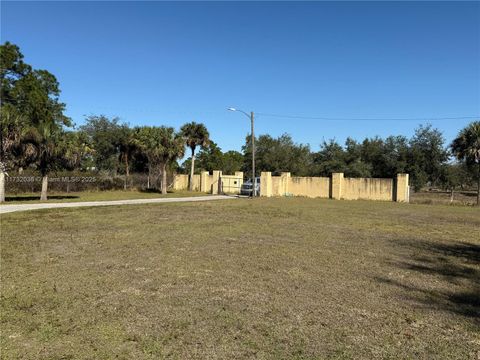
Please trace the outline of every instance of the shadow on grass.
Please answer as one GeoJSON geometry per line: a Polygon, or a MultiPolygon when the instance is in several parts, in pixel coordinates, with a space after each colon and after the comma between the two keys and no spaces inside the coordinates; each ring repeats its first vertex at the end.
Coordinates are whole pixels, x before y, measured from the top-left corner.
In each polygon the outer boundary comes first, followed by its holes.
{"type": "Polygon", "coordinates": [[[399,252],[409,258],[388,264],[406,270],[418,273],[412,281],[405,281],[382,277],[375,278],[379,282],[393,286],[402,290],[402,296],[424,307],[433,308],[440,311],[445,311],[472,318],[480,324],[480,245],[458,242],[446,243],[435,243],[419,239],[414,240],[396,240],[395,245],[411,250],[408,253],[404,251],[399,252]]]}
{"type": "MultiPolygon", "coordinates": [[[[156,189],[152,188],[150,189],[139,189],[139,192],[144,193],[148,193],[161,194],[161,190],[160,189],[156,189]]],[[[170,194],[175,192],[171,190],[167,190],[167,193],[170,194]]]]}
{"type": "MultiPolygon", "coordinates": [[[[33,201],[40,200],[40,196],[7,196],[5,200],[7,201],[5,202],[14,201],[33,201]]],[[[70,195],[50,195],[52,196],[48,196],[48,200],[52,200],[71,199],[78,199],[79,197],[80,196],[70,195]]]]}

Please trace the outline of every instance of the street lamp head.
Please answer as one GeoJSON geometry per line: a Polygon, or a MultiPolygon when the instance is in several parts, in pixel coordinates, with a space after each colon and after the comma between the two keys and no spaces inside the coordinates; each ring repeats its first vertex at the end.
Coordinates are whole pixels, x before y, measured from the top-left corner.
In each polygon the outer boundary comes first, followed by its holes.
{"type": "Polygon", "coordinates": [[[231,107],[227,109],[230,111],[236,111],[236,108],[231,107]]]}

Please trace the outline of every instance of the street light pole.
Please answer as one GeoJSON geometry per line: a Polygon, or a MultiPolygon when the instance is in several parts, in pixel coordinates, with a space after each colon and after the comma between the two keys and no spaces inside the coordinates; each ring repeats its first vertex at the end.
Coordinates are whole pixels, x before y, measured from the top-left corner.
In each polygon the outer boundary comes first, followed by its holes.
{"type": "Polygon", "coordinates": [[[254,125],[254,112],[250,112],[251,126],[251,133],[252,153],[252,171],[253,193],[252,191],[253,197],[257,196],[256,184],[255,163],[255,146],[254,125]]]}
{"type": "Polygon", "coordinates": [[[254,125],[254,113],[253,111],[249,114],[244,111],[234,108],[230,107],[232,108],[228,108],[229,111],[234,111],[234,112],[238,111],[242,113],[248,117],[250,119],[251,123],[251,136],[252,158],[252,185],[253,187],[252,192],[252,196],[255,197],[257,196],[256,184],[255,169],[255,146],[254,125]]]}

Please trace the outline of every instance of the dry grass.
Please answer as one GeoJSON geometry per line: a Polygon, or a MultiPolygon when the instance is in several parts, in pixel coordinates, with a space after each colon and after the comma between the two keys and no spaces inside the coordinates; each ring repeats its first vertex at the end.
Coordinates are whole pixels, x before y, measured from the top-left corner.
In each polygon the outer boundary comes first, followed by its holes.
{"type": "Polygon", "coordinates": [[[147,205],[100,208],[63,209],[2,215],[2,249],[1,346],[3,359],[155,359],[164,358],[231,359],[302,359],[327,358],[356,359],[415,358],[476,359],[480,350],[480,258],[480,210],[472,207],[432,206],[374,202],[286,198],[282,199],[243,199],[229,202],[147,205]]]}
{"type": "Polygon", "coordinates": [[[451,193],[446,191],[423,191],[421,192],[412,192],[410,202],[416,204],[422,204],[445,205],[451,205],[472,206],[476,204],[476,192],[472,191],[467,191],[461,192],[456,190],[453,195],[453,200],[451,197],[451,193]]]}

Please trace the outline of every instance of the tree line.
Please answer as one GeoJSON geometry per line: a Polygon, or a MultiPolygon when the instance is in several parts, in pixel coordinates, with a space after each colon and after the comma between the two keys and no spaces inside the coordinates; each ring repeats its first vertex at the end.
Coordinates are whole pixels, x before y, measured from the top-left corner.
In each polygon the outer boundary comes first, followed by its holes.
{"type": "MultiPolygon", "coordinates": [[[[148,171],[149,176],[161,175],[160,185],[162,193],[167,193],[167,171],[176,167],[176,161],[184,156],[186,146],[190,147],[192,160],[194,159],[196,146],[208,146],[209,135],[205,125],[193,122],[185,124],[179,131],[167,126],[141,126],[132,128],[125,124],[121,124],[117,118],[110,119],[104,116],[89,116],[84,125],[77,129],[73,127],[72,120],[65,115],[65,104],[59,101],[60,90],[59,84],[54,75],[45,70],[38,70],[24,62],[22,54],[18,46],[7,42],[0,47],[1,116],[0,131],[0,202],[5,201],[5,177],[9,171],[21,171],[26,168],[31,168],[41,173],[42,181],[41,200],[47,200],[48,180],[49,174],[60,169],[73,170],[107,170],[114,173],[121,172],[125,173],[125,188],[127,187],[130,170],[133,166],[140,171],[148,171]]],[[[192,175],[194,171],[194,162],[192,161],[192,175]]]]}
{"type": "MultiPolygon", "coordinates": [[[[296,176],[329,176],[334,172],[343,172],[346,177],[364,177],[391,178],[400,173],[410,173],[410,184],[416,192],[427,186],[440,188],[452,191],[456,189],[480,189],[480,121],[475,121],[460,131],[453,143],[447,144],[441,131],[429,125],[420,125],[410,139],[404,136],[373,137],[358,141],[348,137],[343,145],[334,139],[321,142],[319,151],[312,151],[308,144],[296,143],[288,133],[277,137],[261,135],[255,139],[256,153],[256,172],[270,171],[275,175],[285,172],[290,172],[296,176]]],[[[241,153],[233,152],[222,153],[216,144],[212,147],[202,149],[198,155],[198,171],[219,169],[231,173],[242,170],[250,177],[252,152],[250,136],[247,136],[241,153]]],[[[183,166],[183,172],[189,164],[188,159],[183,166]]]]}
{"type": "MultiPolygon", "coordinates": [[[[163,193],[167,193],[167,174],[178,172],[193,174],[203,171],[221,170],[228,175],[240,170],[251,177],[251,138],[247,134],[242,151],[223,151],[210,137],[208,130],[203,123],[188,122],[178,130],[167,126],[129,126],[118,119],[100,115],[89,115],[82,126],[75,128],[71,120],[64,114],[66,105],[59,100],[60,91],[59,84],[54,75],[45,70],[37,70],[23,61],[23,56],[18,46],[7,42],[0,46],[1,86],[1,97],[0,202],[5,200],[5,174],[27,168],[37,170],[42,176],[41,200],[47,200],[48,175],[58,170],[105,171],[113,175],[123,175],[125,190],[130,186],[129,178],[131,172],[148,174],[147,187],[159,187],[163,193]],[[182,163],[178,162],[186,155],[190,156],[182,163]]],[[[480,121],[474,121],[459,133],[458,137],[450,144],[446,143],[442,132],[429,125],[419,126],[411,138],[403,136],[375,137],[359,141],[349,138],[342,144],[335,140],[322,141],[319,151],[313,151],[308,144],[296,143],[288,133],[277,137],[262,135],[256,137],[256,172],[270,171],[276,174],[287,171],[296,176],[328,176],[333,172],[343,172],[348,177],[373,177],[390,178],[399,173],[409,173],[413,189],[419,190],[427,185],[451,190],[459,188],[480,188],[480,121]]]]}

